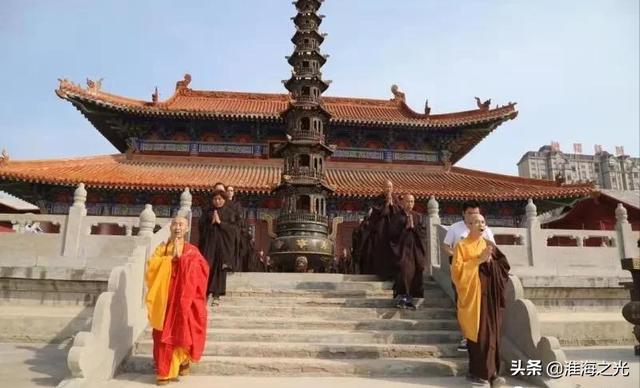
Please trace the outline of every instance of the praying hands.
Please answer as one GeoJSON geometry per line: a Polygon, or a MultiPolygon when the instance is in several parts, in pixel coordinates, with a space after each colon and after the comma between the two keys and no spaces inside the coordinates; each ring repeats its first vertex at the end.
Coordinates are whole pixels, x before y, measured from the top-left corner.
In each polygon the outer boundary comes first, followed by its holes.
{"type": "Polygon", "coordinates": [[[221,222],[219,215],[217,211],[218,210],[214,210],[212,218],[212,224],[220,224],[221,222]]]}

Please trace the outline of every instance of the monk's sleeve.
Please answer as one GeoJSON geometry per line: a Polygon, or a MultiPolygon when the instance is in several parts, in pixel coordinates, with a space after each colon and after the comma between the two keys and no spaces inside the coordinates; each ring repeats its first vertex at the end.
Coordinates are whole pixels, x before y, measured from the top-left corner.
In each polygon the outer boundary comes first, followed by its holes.
{"type": "Polygon", "coordinates": [[[509,277],[510,266],[506,257],[503,252],[496,248],[493,255],[493,277],[496,282],[496,288],[497,294],[499,299],[500,307],[506,307],[505,292],[506,287],[509,277]]]}
{"type": "Polygon", "coordinates": [[[161,243],[156,249],[152,257],[148,260],[147,269],[145,276],[145,280],[147,287],[147,293],[145,299],[148,312],[148,318],[151,325],[154,329],[159,330],[163,329],[165,313],[167,305],[171,273],[171,260],[169,256],[164,256],[165,250],[165,245],[161,243]]]}
{"type": "Polygon", "coordinates": [[[469,283],[463,281],[463,278],[468,277],[475,272],[477,272],[479,264],[479,256],[474,255],[474,257],[468,258],[464,258],[464,251],[460,243],[457,243],[455,249],[451,269],[451,274],[452,280],[458,290],[469,283]]]}
{"type": "Polygon", "coordinates": [[[191,331],[192,345],[191,358],[194,362],[199,360],[203,352],[206,340],[207,320],[206,291],[209,272],[209,267],[207,263],[200,253],[196,252],[197,259],[192,261],[193,264],[190,271],[188,280],[193,290],[192,298],[190,307],[191,323],[189,326],[191,331]]]}
{"type": "Polygon", "coordinates": [[[205,244],[207,236],[208,229],[207,227],[207,223],[210,223],[206,209],[202,212],[198,224],[199,239],[198,242],[198,246],[200,250],[204,250],[205,248],[205,244]]]}

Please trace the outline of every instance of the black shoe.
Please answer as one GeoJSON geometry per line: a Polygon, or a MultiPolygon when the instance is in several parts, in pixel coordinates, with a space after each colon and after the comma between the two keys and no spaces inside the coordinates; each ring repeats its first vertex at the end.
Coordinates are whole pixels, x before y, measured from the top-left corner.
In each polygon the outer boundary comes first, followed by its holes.
{"type": "Polygon", "coordinates": [[[466,339],[462,339],[459,344],[457,348],[457,351],[462,352],[467,352],[468,350],[467,341],[466,339]]]}
{"type": "Polygon", "coordinates": [[[398,300],[395,307],[399,309],[406,309],[406,305],[404,301],[402,300],[398,300]]]}
{"type": "Polygon", "coordinates": [[[411,302],[405,302],[405,308],[409,310],[414,310],[414,311],[418,308],[411,302]]]}

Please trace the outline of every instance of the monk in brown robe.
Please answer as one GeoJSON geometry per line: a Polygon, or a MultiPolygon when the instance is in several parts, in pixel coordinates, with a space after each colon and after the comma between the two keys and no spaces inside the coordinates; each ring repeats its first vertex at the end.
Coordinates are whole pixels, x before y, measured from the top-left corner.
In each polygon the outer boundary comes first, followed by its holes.
{"type": "Polygon", "coordinates": [[[200,219],[199,228],[199,247],[210,266],[210,273],[207,290],[207,294],[213,297],[209,300],[209,304],[216,304],[220,296],[226,294],[226,278],[227,272],[234,271],[237,264],[235,257],[238,234],[237,215],[236,211],[226,205],[226,195],[224,191],[218,190],[213,193],[211,207],[206,210],[200,219]]]}
{"type": "Polygon", "coordinates": [[[235,258],[236,262],[234,266],[234,270],[240,272],[249,272],[249,263],[253,254],[253,248],[251,242],[251,236],[248,225],[245,218],[245,210],[241,203],[235,198],[235,191],[234,187],[230,185],[226,187],[227,205],[235,211],[236,215],[238,230],[238,236],[236,240],[236,248],[235,258]]]}
{"type": "Polygon", "coordinates": [[[362,245],[364,228],[363,227],[364,219],[360,218],[358,226],[352,231],[352,242],[351,253],[352,261],[351,259],[352,266],[351,270],[353,274],[361,274],[361,265],[360,261],[361,253],[361,249],[362,245]]]}
{"type": "Polygon", "coordinates": [[[457,309],[458,320],[463,334],[467,339],[469,359],[469,380],[476,383],[485,384],[490,382],[492,386],[505,385],[505,379],[497,375],[500,368],[500,346],[502,315],[502,310],[505,306],[504,291],[508,279],[509,265],[504,255],[488,240],[482,237],[486,225],[483,215],[473,214],[468,223],[470,234],[455,245],[451,276],[458,292],[457,309]]]}
{"type": "Polygon", "coordinates": [[[394,289],[394,296],[396,300],[396,307],[414,310],[413,298],[423,298],[424,294],[423,281],[423,273],[426,261],[426,231],[421,222],[420,214],[414,211],[415,199],[412,194],[406,194],[401,197],[401,210],[395,214],[390,224],[391,246],[397,259],[394,289]]]}
{"type": "Polygon", "coordinates": [[[370,228],[368,238],[366,251],[369,256],[368,260],[370,261],[373,267],[373,273],[385,280],[390,280],[394,279],[397,273],[397,257],[392,248],[390,242],[390,221],[399,210],[399,202],[393,191],[393,183],[387,179],[384,185],[383,193],[377,198],[377,203],[373,208],[369,217],[370,228]]]}

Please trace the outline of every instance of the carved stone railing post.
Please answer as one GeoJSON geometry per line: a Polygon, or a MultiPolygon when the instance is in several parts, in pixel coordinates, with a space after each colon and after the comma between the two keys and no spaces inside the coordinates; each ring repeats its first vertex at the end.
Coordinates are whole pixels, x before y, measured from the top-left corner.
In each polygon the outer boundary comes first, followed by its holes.
{"type": "Polygon", "coordinates": [[[167,223],[155,233],[156,218],[151,205],[147,204],[139,217],[140,231],[137,238],[138,242],[131,252],[125,264],[113,268],[109,277],[107,291],[101,293],[95,304],[90,331],[79,332],[75,337],[67,358],[67,365],[72,377],[63,381],[57,387],[64,388],[79,388],[101,386],[107,380],[112,378],[123,359],[127,356],[147,325],[146,312],[144,301],[144,280],[146,259],[157,245],[168,239],[170,232],[167,223]]]}
{"type": "MultiPolygon", "coordinates": [[[[192,196],[188,187],[183,190],[180,196],[180,207],[178,211],[178,215],[186,218],[188,222],[190,232],[192,224],[192,196]]],[[[188,242],[192,233],[188,232],[185,237],[188,242]]]]}
{"type": "Polygon", "coordinates": [[[152,208],[152,204],[146,204],[144,210],[140,213],[139,229],[138,236],[151,237],[153,233],[156,223],[156,216],[152,208]]]}
{"type": "Polygon", "coordinates": [[[620,259],[638,257],[639,255],[638,241],[634,239],[631,225],[627,219],[627,210],[620,202],[616,208],[615,212],[616,222],[616,230],[617,234],[618,248],[620,255],[620,259]]]}
{"type": "Polygon", "coordinates": [[[537,310],[532,301],[524,298],[524,290],[518,277],[510,273],[505,292],[505,309],[503,315],[501,343],[501,357],[506,370],[515,361],[527,366],[529,361],[542,363],[542,376],[529,376],[521,375],[516,377],[531,381],[541,386],[548,387],[556,387],[565,386],[562,379],[552,380],[546,373],[548,364],[552,362],[563,364],[566,360],[566,356],[556,337],[548,336],[542,336],[540,332],[540,322],[537,310]]]}
{"type": "Polygon", "coordinates": [[[77,257],[79,252],[80,240],[83,233],[82,232],[83,219],[87,214],[85,203],[86,203],[87,192],[85,189],[84,183],[80,183],[74,192],[74,200],[72,205],[69,209],[69,213],[66,222],[64,232],[64,239],[62,251],[62,255],[66,257],[77,257]]]}
{"type": "Polygon", "coordinates": [[[425,268],[426,274],[431,275],[433,274],[433,270],[432,265],[441,265],[440,258],[440,249],[438,238],[437,227],[441,221],[439,215],[439,205],[434,196],[431,196],[427,204],[427,213],[428,213],[426,229],[427,229],[427,248],[429,253],[427,258],[427,262],[425,268]]]}
{"type": "Polygon", "coordinates": [[[527,228],[526,239],[528,262],[529,266],[534,266],[534,261],[538,252],[541,249],[540,244],[546,247],[546,241],[542,238],[541,233],[540,222],[537,216],[537,208],[530,198],[525,208],[526,214],[526,230],[527,228]]]}

